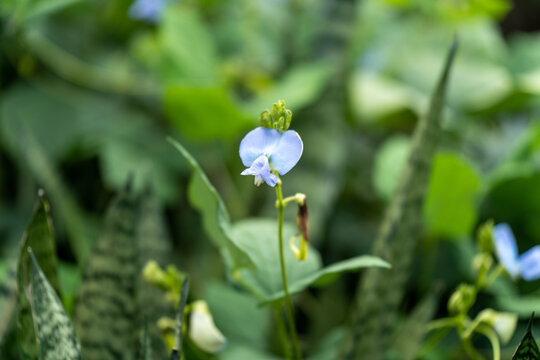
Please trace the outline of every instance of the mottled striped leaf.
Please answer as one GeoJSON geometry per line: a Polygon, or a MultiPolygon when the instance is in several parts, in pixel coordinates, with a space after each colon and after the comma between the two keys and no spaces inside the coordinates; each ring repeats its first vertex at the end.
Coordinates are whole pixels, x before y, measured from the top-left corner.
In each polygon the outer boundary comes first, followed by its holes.
{"type": "Polygon", "coordinates": [[[174,140],[169,138],[169,142],[178,150],[189,164],[193,171],[188,189],[188,193],[190,204],[201,213],[203,225],[206,232],[210,238],[219,249],[224,259],[225,263],[231,267],[233,271],[239,268],[253,265],[252,259],[236,245],[230,234],[230,220],[229,215],[223,202],[217,191],[210,182],[197,162],[185,148],[179,143],[174,140]]]}
{"type": "Polygon", "coordinates": [[[129,186],[117,197],[108,210],[104,223],[104,227],[97,241],[83,274],[83,281],[80,287],[75,310],[75,327],[80,338],[84,356],[88,360],[135,360],[138,341],[136,301],[136,285],[138,273],[136,229],[139,208],[129,186]]]}
{"type": "Polygon", "coordinates": [[[71,322],[65,311],[57,294],[41,270],[33,254],[29,253],[32,261],[31,278],[31,284],[29,294],[34,322],[39,348],[39,358],[42,360],[73,360],[82,359],[81,350],[80,345],[71,322]]]}
{"type": "Polygon", "coordinates": [[[184,316],[184,311],[186,306],[189,289],[189,279],[187,276],[183,281],[180,295],[180,299],[177,310],[176,315],[175,338],[175,344],[171,356],[171,360],[179,360],[182,358],[183,350],[183,338],[184,316]]]}
{"type": "Polygon", "coordinates": [[[140,215],[137,227],[137,238],[139,249],[139,270],[137,284],[137,300],[139,320],[139,324],[143,325],[147,330],[148,343],[152,354],[156,359],[165,359],[168,355],[168,351],[160,330],[157,326],[157,322],[162,316],[174,316],[174,310],[170,302],[166,301],[162,290],[147,283],[142,276],[142,270],[149,260],[154,260],[162,267],[172,263],[172,248],[170,239],[162,214],[161,208],[158,201],[151,191],[147,191],[143,196],[141,203],[140,215]]]}
{"type": "Polygon", "coordinates": [[[536,342],[532,334],[532,325],[534,318],[534,313],[533,313],[529,322],[525,335],[521,341],[512,358],[512,360],[536,360],[540,359],[540,351],[536,342]]]}
{"type": "Polygon", "coordinates": [[[0,353],[1,355],[1,350],[6,342],[7,333],[15,313],[15,308],[17,304],[18,291],[17,290],[17,268],[16,263],[14,260],[12,266],[9,266],[7,273],[0,283],[0,353]]]}
{"type": "Polygon", "coordinates": [[[450,70],[457,48],[457,42],[454,42],[450,49],[440,78],[432,98],[428,113],[418,123],[413,138],[409,158],[382,224],[379,235],[374,245],[373,255],[384,257],[393,267],[389,272],[374,268],[366,271],[363,280],[359,285],[357,291],[358,296],[353,313],[353,321],[343,344],[340,359],[357,359],[361,358],[376,360],[384,358],[385,350],[389,348],[392,337],[396,316],[410,273],[410,269],[416,244],[421,233],[422,209],[440,131],[441,117],[450,70]]]}
{"type": "Polygon", "coordinates": [[[36,339],[30,305],[25,295],[25,290],[30,283],[31,261],[27,249],[31,248],[35,256],[41,264],[42,270],[49,283],[57,294],[59,293],[59,285],[57,271],[57,262],[55,241],[53,235],[49,211],[49,205],[41,190],[39,193],[39,201],[36,207],[32,218],[23,236],[19,256],[17,281],[19,290],[18,305],[18,339],[21,356],[25,359],[38,359],[38,349],[36,343],[36,339]]]}

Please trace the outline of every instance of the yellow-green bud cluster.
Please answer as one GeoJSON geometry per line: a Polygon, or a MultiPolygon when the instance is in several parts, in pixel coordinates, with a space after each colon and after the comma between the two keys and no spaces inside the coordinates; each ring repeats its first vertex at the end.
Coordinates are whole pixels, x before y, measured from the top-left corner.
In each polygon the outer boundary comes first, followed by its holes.
{"type": "Polygon", "coordinates": [[[292,118],[292,111],[285,108],[285,101],[280,100],[276,103],[274,103],[271,110],[266,110],[261,113],[259,120],[261,126],[263,127],[275,129],[281,132],[285,132],[290,126],[292,118]]]}

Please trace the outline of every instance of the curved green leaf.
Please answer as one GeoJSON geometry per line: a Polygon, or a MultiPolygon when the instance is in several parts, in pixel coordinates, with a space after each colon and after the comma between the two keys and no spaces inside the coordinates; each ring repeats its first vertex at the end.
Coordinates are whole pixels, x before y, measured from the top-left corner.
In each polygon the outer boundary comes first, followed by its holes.
{"type": "Polygon", "coordinates": [[[540,359],[540,351],[531,331],[532,323],[534,319],[534,313],[533,313],[530,320],[526,333],[521,341],[512,358],[512,360],[533,360],[540,359]]]}
{"type": "Polygon", "coordinates": [[[137,260],[138,252],[136,234],[139,206],[129,189],[122,192],[110,207],[106,216],[103,230],[95,245],[93,252],[83,273],[83,282],[80,287],[75,312],[75,326],[80,338],[84,356],[88,360],[135,359],[138,340],[136,298],[135,290],[139,269],[137,260]]]}
{"type": "MultiPolygon", "coordinates": [[[[280,265],[277,231],[277,224],[275,220],[267,219],[249,219],[234,223],[232,230],[233,238],[241,248],[252,256],[256,269],[244,269],[236,273],[235,279],[255,295],[263,302],[269,302],[278,300],[284,297],[280,265]]],[[[371,256],[361,256],[339,262],[323,268],[318,251],[314,247],[309,247],[307,259],[300,262],[289,249],[285,248],[285,263],[289,284],[289,292],[292,294],[300,292],[310,286],[324,286],[336,279],[338,275],[347,272],[356,271],[366,267],[390,267],[388,263],[378,258],[371,256]]],[[[285,223],[283,230],[284,240],[288,241],[297,231],[294,225],[285,223]]]]}
{"type": "Polygon", "coordinates": [[[21,354],[24,359],[38,359],[38,350],[36,342],[36,335],[34,331],[34,323],[29,302],[25,295],[25,291],[30,284],[31,268],[31,260],[27,249],[31,248],[34,255],[42,265],[44,275],[55,292],[59,294],[59,284],[57,270],[56,246],[52,231],[52,225],[49,212],[50,210],[49,205],[41,190],[39,193],[39,201],[36,207],[32,218],[23,236],[19,256],[17,280],[19,290],[18,307],[17,318],[18,316],[18,338],[21,354]]]}
{"type": "Polygon", "coordinates": [[[189,200],[193,207],[201,213],[204,230],[217,247],[218,247],[225,262],[233,271],[240,268],[248,266],[253,266],[253,262],[249,255],[235,243],[230,233],[230,220],[229,215],[223,202],[217,191],[210,182],[197,162],[185,148],[180,143],[170,138],[168,140],[182,155],[189,164],[193,171],[188,188],[188,194],[189,200]]]}
{"type": "Polygon", "coordinates": [[[39,357],[43,360],[73,360],[82,359],[81,348],[72,324],[64,309],[58,296],[40,268],[34,255],[30,253],[32,262],[30,296],[32,311],[39,347],[39,357]]]}

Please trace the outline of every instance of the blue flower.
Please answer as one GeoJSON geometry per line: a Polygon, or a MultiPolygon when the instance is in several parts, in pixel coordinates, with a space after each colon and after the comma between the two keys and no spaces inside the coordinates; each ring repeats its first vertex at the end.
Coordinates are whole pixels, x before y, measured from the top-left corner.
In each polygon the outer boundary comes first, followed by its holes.
{"type": "Polygon", "coordinates": [[[522,277],[524,280],[529,281],[535,280],[540,278],[540,245],[536,245],[521,255],[519,255],[516,241],[513,233],[509,225],[505,223],[494,225],[493,232],[496,252],[499,259],[502,264],[508,272],[513,278],[522,277]]]}
{"type": "Polygon", "coordinates": [[[296,165],[302,155],[303,149],[303,144],[301,139],[296,131],[290,130],[281,133],[277,130],[263,127],[257,127],[246,135],[241,142],[239,150],[240,157],[244,165],[249,168],[243,171],[240,175],[255,175],[255,185],[260,185],[263,181],[273,188],[277,182],[277,177],[271,170],[277,171],[280,175],[284,175],[296,165]]]}
{"type": "Polygon", "coordinates": [[[157,22],[161,17],[166,5],[167,0],[136,0],[130,7],[128,11],[129,16],[134,19],[146,21],[152,23],[157,22]]]}

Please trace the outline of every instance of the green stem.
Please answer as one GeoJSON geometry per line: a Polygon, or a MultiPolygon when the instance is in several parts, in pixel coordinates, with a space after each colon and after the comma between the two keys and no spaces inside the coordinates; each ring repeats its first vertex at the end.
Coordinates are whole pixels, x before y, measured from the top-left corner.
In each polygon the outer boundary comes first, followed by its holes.
{"type": "Polygon", "coordinates": [[[476,330],[477,332],[486,336],[491,343],[493,351],[493,360],[500,360],[501,355],[500,354],[500,343],[496,333],[490,328],[486,326],[479,326],[476,330]]]}
{"type": "Polygon", "coordinates": [[[284,352],[286,359],[293,359],[290,347],[287,336],[286,329],[283,322],[282,315],[282,314],[279,307],[273,306],[276,324],[284,352]]]}
{"type": "Polygon", "coordinates": [[[285,302],[292,345],[296,359],[302,359],[298,344],[298,340],[293,314],[291,297],[289,292],[284,257],[283,234],[283,228],[284,206],[281,184],[281,180],[278,176],[278,181],[276,185],[276,189],[277,201],[276,205],[278,209],[278,228],[279,248],[281,272],[284,292],[285,294],[285,302]]]}
{"type": "Polygon", "coordinates": [[[505,270],[503,266],[504,265],[498,264],[496,268],[491,272],[485,281],[484,284],[483,288],[487,288],[493,284],[493,283],[505,270]]]}
{"type": "Polygon", "coordinates": [[[471,343],[470,339],[466,338],[468,339],[462,339],[462,344],[465,351],[469,357],[473,360],[484,360],[484,359],[477,351],[473,346],[471,343]]]}

